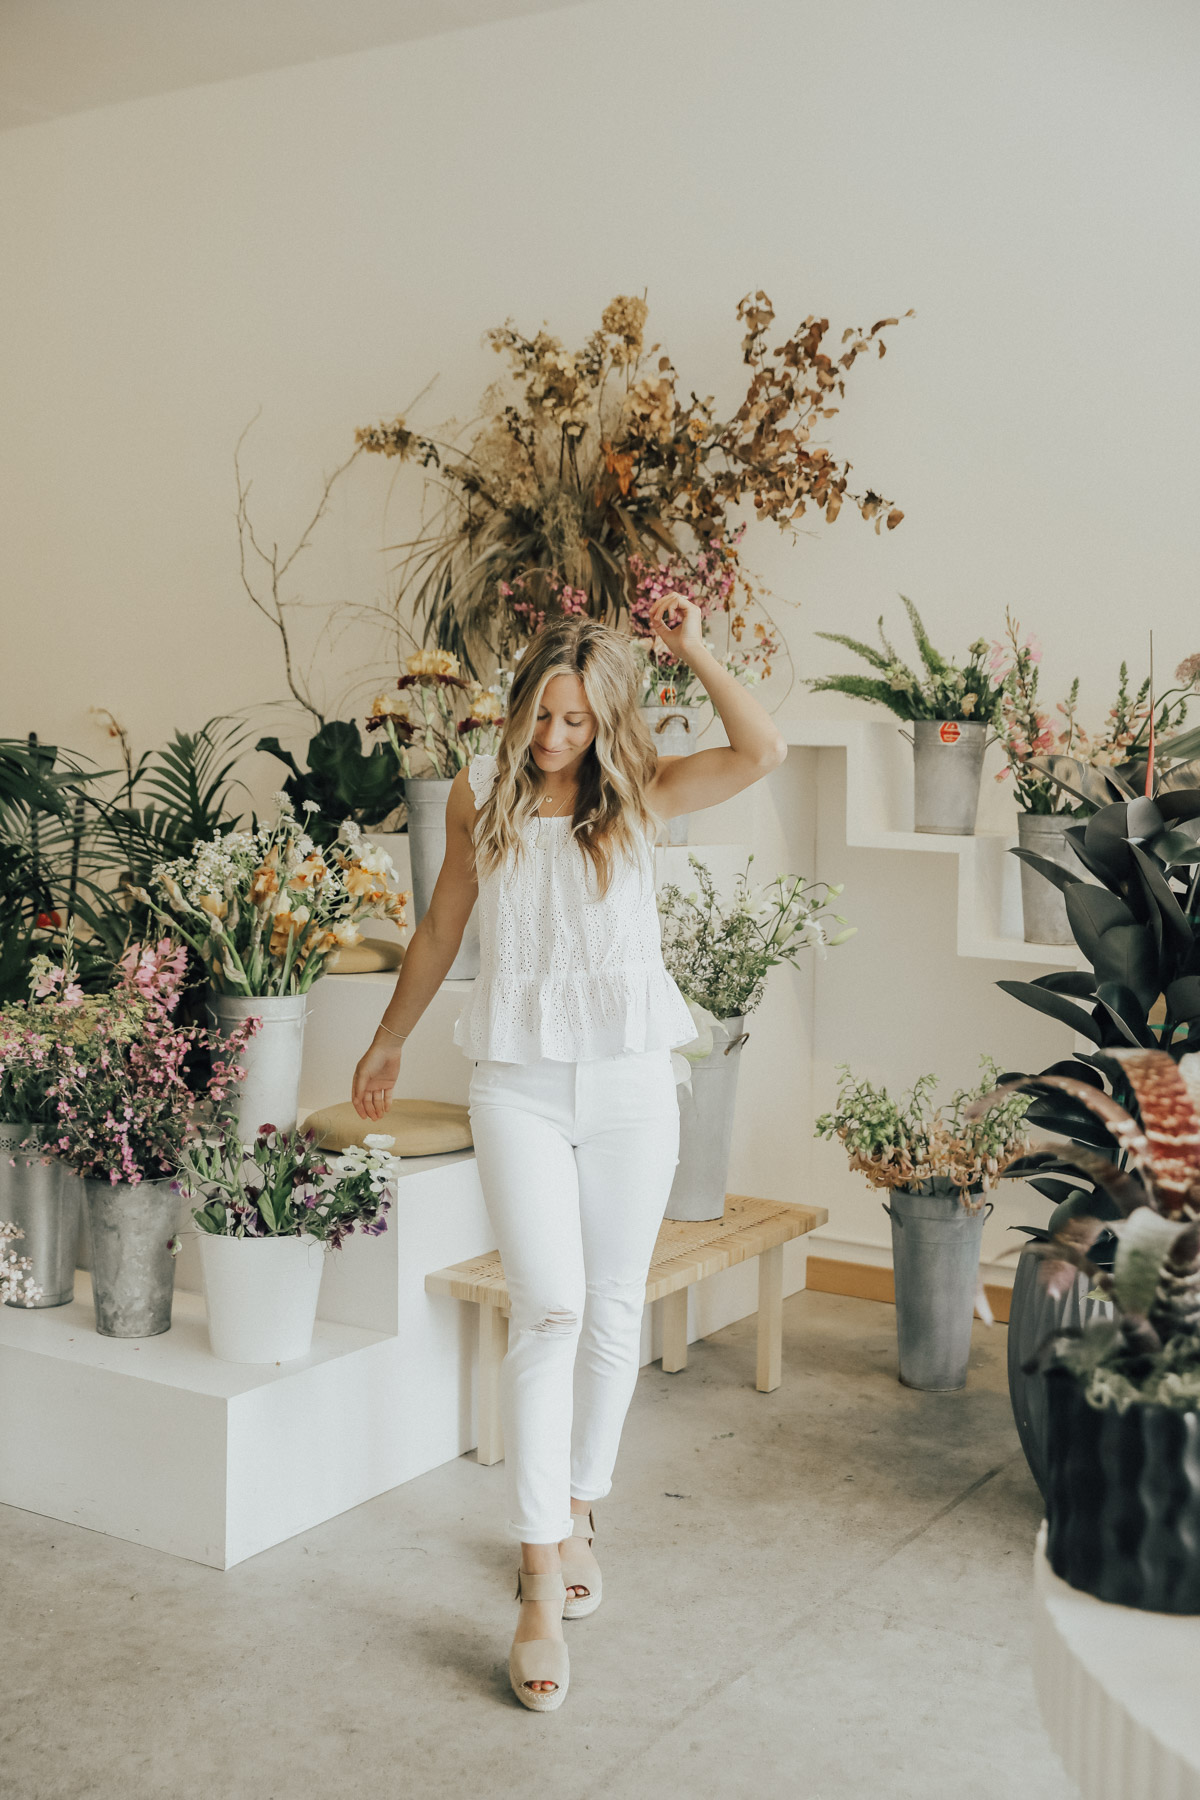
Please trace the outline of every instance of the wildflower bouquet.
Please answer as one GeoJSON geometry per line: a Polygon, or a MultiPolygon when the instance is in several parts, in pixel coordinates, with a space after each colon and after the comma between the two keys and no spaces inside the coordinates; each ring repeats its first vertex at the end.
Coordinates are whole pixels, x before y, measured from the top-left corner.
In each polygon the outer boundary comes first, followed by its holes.
{"type": "Polygon", "coordinates": [[[321,851],[296,818],[284,795],[277,795],[278,813],[275,824],[227,834],[197,846],[192,856],[154,867],[150,893],[138,893],[199,955],[215,991],[246,996],[303,994],[323,971],[326,958],[335,947],[357,943],[360,925],[369,918],[387,918],[403,924],[408,894],[394,892],[395,869],[386,853],[363,839],[359,826],[345,820],[335,844],[321,851]]]}
{"type": "Polygon", "coordinates": [[[387,1229],[388,1192],[400,1159],[391,1155],[392,1136],[368,1135],[364,1146],[353,1146],[333,1156],[319,1149],[313,1131],[283,1132],[264,1124],[252,1145],[241,1144],[235,1127],[229,1124],[220,1135],[194,1140],[181,1155],[176,1189],[186,1197],[199,1202],[192,1215],[198,1227],[208,1234],[241,1237],[311,1235],[336,1250],[354,1230],[377,1236],[387,1229]]]}
{"type": "Polygon", "coordinates": [[[176,1018],[186,966],[186,951],[165,938],[156,945],[133,946],[120,960],[118,982],[108,994],[97,997],[87,1039],[66,1049],[60,1071],[48,1090],[57,1114],[55,1126],[44,1135],[44,1147],[84,1177],[134,1185],[171,1176],[201,1116],[223,1116],[235,1084],[244,1076],[239,1057],[259,1021],[250,1019],[225,1038],[202,1027],[180,1025],[176,1018]],[[206,1052],[209,1072],[201,1079],[195,1064],[206,1052]]]}
{"type": "Polygon", "coordinates": [[[618,296],[604,309],[598,329],[575,351],[543,330],[528,338],[508,323],[486,334],[508,372],[483,398],[481,425],[465,447],[421,436],[400,417],[356,432],[357,449],[419,463],[438,502],[427,531],[401,549],[400,598],[426,621],[426,639],[456,651],[468,669],[493,656],[505,661],[545,617],[579,609],[615,625],[624,619],[632,599],[628,558],[703,554],[715,539],[729,544],[727,515],[743,501],[752,500],[758,517],[790,530],[812,508],[832,523],[846,499],[877,529],[894,529],[904,515],[872,490],[849,492],[850,467],[817,440],[859,355],[885,352],[881,331],[897,319],[844,332],[838,345],[826,349],[829,321],[808,316],[777,348],[767,348],[775,310],[761,291],[739,303],[742,360],[750,375],[744,398],[730,417],[718,417],[712,400],[682,390],[670,358],[646,340],[647,304],[636,296],[618,296]]]}
{"type": "Polygon", "coordinates": [[[947,1180],[959,1188],[962,1205],[977,1212],[970,1196],[982,1194],[998,1180],[1008,1166],[1029,1150],[1023,1122],[1032,1097],[1013,1093],[981,1117],[971,1114],[972,1103],[994,1091],[1000,1072],[992,1059],[983,1057],[984,1078],[975,1089],[955,1092],[947,1107],[934,1107],[931,1096],[939,1081],[934,1073],[921,1076],[897,1102],[885,1089],[854,1077],[847,1065],[840,1065],[836,1108],[816,1119],[815,1135],[841,1141],[847,1151],[851,1169],[864,1173],[869,1185],[880,1188],[916,1189],[934,1179],[947,1180]]]}
{"type": "Polygon", "coordinates": [[[31,970],[29,1000],[0,1006],[0,1118],[29,1126],[31,1137],[57,1122],[59,1108],[51,1090],[66,1066],[86,1055],[95,1041],[98,1014],[103,1004],[99,996],[84,994],[75,965],[73,937],[68,929],[62,966],[55,966],[45,954],[35,957],[31,970]]]}
{"type": "Polygon", "coordinates": [[[968,660],[965,667],[943,657],[931,644],[915,605],[902,594],[924,671],[920,674],[905,663],[884,634],[882,617],[878,622],[881,650],[840,633],[819,632],[815,635],[846,647],[864,658],[877,671],[874,676],[859,675],[833,676],[810,679],[807,684],[812,691],[837,692],[883,705],[905,721],[932,720],[993,724],[1000,701],[1000,681],[988,662],[989,646],[982,638],[968,645],[968,660]]]}
{"type": "Polygon", "coordinates": [[[42,1297],[43,1289],[31,1280],[32,1262],[30,1258],[18,1256],[7,1249],[7,1245],[25,1236],[23,1230],[11,1222],[0,1220],[0,1304],[34,1306],[42,1297]]]}
{"type": "Polygon", "coordinates": [[[840,915],[827,913],[827,903],[843,892],[840,886],[806,882],[803,877],[779,875],[763,888],[751,888],[747,869],[736,878],[734,899],[724,907],[718,899],[710,869],[692,852],[688,860],[696,873],[700,891],[685,895],[676,883],[665,885],[658,897],[665,965],[686,998],[721,1020],[750,1012],[761,1002],[769,969],[784,962],[794,965],[806,949],[839,946],[856,932],[840,915]],[[827,919],[844,928],[831,936],[827,919]]]}
{"type": "Polygon", "coordinates": [[[1057,704],[1061,725],[1041,710],[1038,690],[1041,649],[1033,635],[1022,638],[1020,624],[1006,611],[1006,637],[992,646],[990,666],[1002,683],[999,716],[1000,737],[1007,764],[995,779],[1013,778],[1018,806],[1023,812],[1087,819],[1111,798],[1107,781],[1087,773],[1133,762],[1153,734],[1157,740],[1182,725],[1200,673],[1200,657],[1187,658],[1175,671],[1177,686],[1152,703],[1148,677],[1132,696],[1127,663],[1120,666],[1117,695],[1101,732],[1091,737],[1077,719],[1079,680],[1073,682],[1066,699],[1057,704]],[[1053,778],[1052,769],[1064,776],[1071,786],[1053,778]]]}
{"type": "Polygon", "coordinates": [[[458,658],[447,650],[422,650],[409,657],[397,685],[401,699],[382,693],[375,698],[365,729],[385,732],[404,779],[413,778],[412,754],[423,754],[433,778],[451,779],[474,755],[494,750],[505,715],[504,679],[488,688],[464,674],[458,658]]]}

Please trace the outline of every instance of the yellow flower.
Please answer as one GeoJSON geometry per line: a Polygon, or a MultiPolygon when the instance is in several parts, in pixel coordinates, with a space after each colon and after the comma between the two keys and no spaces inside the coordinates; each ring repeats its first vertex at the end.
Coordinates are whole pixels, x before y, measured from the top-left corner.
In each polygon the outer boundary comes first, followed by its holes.
{"type": "Polygon", "coordinates": [[[282,958],[286,956],[290,939],[308,923],[310,915],[309,909],[301,906],[293,912],[285,908],[276,911],[273,918],[269,952],[272,956],[282,958]]]}
{"type": "Polygon", "coordinates": [[[277,871],[278,849],[274,847],[252,877],[249,897],[252,904],[262,905],[269,900],[278,892],[279,884],[277,871]]]}
{"type": "Polygon", "coordinates": [[[220,896],[213,894],[200,895],[196,903],[199,908],[212,916],[215,920],[222,920],[227,916],[228,908],[226,903],[220,896]]]}
{"type": "Polygon", "coordinates": [[[315,852],[310,855],[289,875],[287,884],[289,888],[302,890],[310,886],[315,887],[324,879],[328,871],[327,866],[321,856],[315,852]]]}
{"type": "Polygon", "coordinates": [[[418,676],[429,674],[461,677],[461,669],[458,658],[451,652],[441,649],[428,649],[417,652],[407,660],[406,671],[409,675],[418,676]]]}
{"type": "Polygon", "coordinates": [[[504,705],[502,700],[488,689],[476,684],[470,689],[468,697],[468,705],[470,716],[485,722],[497,722],[504,718],[504,705]]]}
{"type": "Polygon", "coordinates": [[[376,696],[372,702],[370,714],[371,718],[380,718],[393,717],[404,718],[408,716],[402,701],[397,697],[384,693],[376,696]]]}

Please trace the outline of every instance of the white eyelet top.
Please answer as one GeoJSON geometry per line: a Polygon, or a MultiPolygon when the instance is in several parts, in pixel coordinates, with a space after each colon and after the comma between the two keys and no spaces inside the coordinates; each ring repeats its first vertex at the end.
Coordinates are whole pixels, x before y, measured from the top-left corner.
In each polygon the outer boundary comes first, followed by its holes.
{"type": "MultiPolygon", "coordinates": [[[[595,873],[572,838],[570,816],[530,819],[521,854],[480,879],[477,903],[482,964],[471,996],[455,1024],[454,1040],[469,1058],[523,1063],[540,1059],[579,1061],[626,1052],[676,1047],[694,1040],[698,1030],[680,990],[664,965],[650,841],[638,834],[636,856],[616,856],[608,893],[598,899],[595,873]]],[[[474,756],[467,771],[477,809],[487,801],[496,774],[495,756],[474,756]]]]}

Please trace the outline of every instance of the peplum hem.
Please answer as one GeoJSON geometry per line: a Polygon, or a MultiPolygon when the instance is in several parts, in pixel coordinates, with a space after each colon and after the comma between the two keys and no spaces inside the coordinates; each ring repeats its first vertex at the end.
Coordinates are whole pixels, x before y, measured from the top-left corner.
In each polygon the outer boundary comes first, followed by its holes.
{"type": "Polygon", "coordinates": [[[628,1052],[664,1048],[673,1050],[696,1039],[696,1023],[677,984],[661,963],[625,964],[611,970],[542,978],[517,983],[477,978],[475,990],[456,1021],[453,1040],[470,1059],[524,1063],[538,1060],[581,1061],[628,1052]]]}

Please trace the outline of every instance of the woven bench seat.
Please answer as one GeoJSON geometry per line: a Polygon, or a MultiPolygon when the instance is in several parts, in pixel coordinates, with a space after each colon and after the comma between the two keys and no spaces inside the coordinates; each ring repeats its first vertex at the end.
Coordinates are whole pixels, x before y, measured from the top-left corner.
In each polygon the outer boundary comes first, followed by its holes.
{"type": "MultiPolygon", "coordinates": [[[[722,1219],[695,1223],[665,1220],[660,1229],[646,1285],[646,1302],[662,1302],[663,1370],[672,1373],[685,1369],[687,1360],[687,1289],[695,1283],[753,1257],[760,1258],[756,1388],[768,1393],[780,1385],[782,1374],[783,1245],[827,1222],[827,1209],[728,1194],[722,1219]]],[[[499,1253],[492,1253],[426,1275],[425,1290],[479,1306],[478,1462],[489,1465],[503,1459],[503,1444],[498,1399],[499,1368],[507,1349],[509,1298],[499,1253]]]]}

